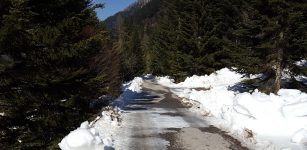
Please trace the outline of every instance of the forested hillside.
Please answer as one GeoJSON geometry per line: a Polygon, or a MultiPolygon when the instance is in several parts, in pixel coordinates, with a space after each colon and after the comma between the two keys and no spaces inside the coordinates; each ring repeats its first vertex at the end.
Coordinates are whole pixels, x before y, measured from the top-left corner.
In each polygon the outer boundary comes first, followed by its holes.
{"type": "Polygon", "coordinates": [[[102,7],[102,5],[92,5],[90,0],[74,1],[76,0],[43,0],[0,0],[0,111],[2,114],[0,117],[0,145],[1,149],[57,149],[61,139],[73,129],[78,126],[80,122],[92,116],[91,114],[96,113],[94,109],[89,107],[91,103],[102,95],[111,95],[116,96],[119,94],[120,84],[118,60],[118,56],[116,52],[112,51],[112,45],[109,34],[102,23],[97,18],[94,10],[102,7]]]}
{"type": "Polygon", "coordinates": [[[227,72],[235,71],[247,76],[254,74],[260,74],[260,78],[240,78],[240,83],[253,90],[257,88],[261,92],[278,94],[279,88],[298,89],[306,92],[307,61],[307,4],[305,0],[139,0],[126,9],[103,21],[98,20],[95,10],[103,8],[104,4],[95,4],[90,0],[0,0],[0,149],[57,149],[59,141],[82,122],[94,116],[101,108],[120,95],[122,83],[144,74],[163,75],[171,76],[177,82],[184,80],[187,76],[209,74],[226,67],[227,72]],[[297,80],[298,74],[303,80],[297,80]]]}
{"type": "MultiPolygon", "coordinates": [[[[152,0],[144,6],[130,9],[107,19],[105,24],[110,24],[111,29],[116,29],[114,38],[115,42],[114,49],[120,53],[122,58],[122,68],[125,70],[123,75],[124,79],[130,79],[135,76],[144,73],[150,73],[158,75],[170,75],[180,80],[184,79],[186,76],[208,74],[225,67],[235,67],[238,71],[246,73],[261,73],[265,74],[265,80],[258,81],[264,91],[277,93],[281,85],[282,71],[285,69],[291,70],[292,75],[298,73],[302,73],[306,75],[306,69],[298,66],[294,65],[295,62],[306,58],[307,52],[307,3],[302,0],[286,1],[260,0],[248,1],[236,0],[232,1],[222,0],[187,1],[183,0],[174,1],[168,0],[152,0]],[[109,23],[116,18],[121,18],[114,25],[109,23]]],[[[302,87],[301,83],[295,83],[296,87],[302,87]]]]}

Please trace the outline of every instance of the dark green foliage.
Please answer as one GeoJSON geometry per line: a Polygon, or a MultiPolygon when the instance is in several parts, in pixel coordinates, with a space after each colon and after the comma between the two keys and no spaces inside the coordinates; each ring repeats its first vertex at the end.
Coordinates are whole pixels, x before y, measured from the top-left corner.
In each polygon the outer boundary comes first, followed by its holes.
{"type": "Polygon", "coordinates": [[[5,112],[5,116],[0,116],[0,127],[1,132],[0,147],[3,149],[45,149],[55,147],[61,138],[71,130],[78,126],[80,122],[86,120],[90,114],[89,104],[91,100],[96,98],[103,94],[117,94],[119,85],[118,64],[114,64],[113,61],[105,57],[113,57],[116,63],[118,59],[116,53],[111,52],[110,40],[108,35],[103,26],[97,19],[94,9],[89,0],[54,0],[50,1],[30,0],[8,0],[0,4],[0,17],[1,21],[0,32],[0,112],[5,112]]]}
{"type": "Polygon", "coordinates": [[[264,91],[277,93],[281,85],[281,73],[284,68],[291,69],[295,67],[293,62],[306,58],[307,49],[306,40],[307,31],[306,33],[306,4],[302,1],[286,1],[262,0],[260,1],[250,1],[245,3],[242,9],[242,21],[238,24],[239,28],[236,32],[236,36],[244,43],[240,43],[240,47],[244,49],[251,49],[253,54],[257,54],[260,61],[256,61],[257,65],[245,65],[253,71],[262,71],[268,75],[268,81],[266,85],[267,90],[264,91]],[[259,65],[259,69],[254,67],[259,65]]]}
{"type": "MultiPolygon", "coordinates": [[[[208,74],[224,67],[235,67],[238,71],[249,74],[261,73],[265,73],[267,77],[262,84],[268,92],[277,92],[281,85],[281,75],[283,69],[287,68],[296,73],[302,73],[306,72],[306,68],[294,66],[294,62],[306,58],[307,53],[306,48],[306,4],[303,0],[286,1],[264,0],[247,1],[235,0],[231,1],[225,0],[215,0],[193,1],[179,0],[175,1],[167,0],[153,0],[143,7],[149,7],[148,12],[140,8],[130,10],[127,16],[122,15],[122,23],[119,29],[120,35],[127,34],[126,38],[120,37],[120,43],[127,39],[131,38],[133,32],[138,32],[141,43],[141,50],[137,50],[143,57],[145,72],[161,75],[170,75],[180,79],[196,74],[208,74]],[[153,22],[148,25],[144,22],[148,21],[149,17],[153,22]],[[149,9],[156,6],[160,9],[149,9]],[[153,5],[157,2],[159,5],[153,5]]],[[[122,44],[122,52],[125,53],[125,48],[130,46],[136,43],[128,43],[126,46],[122,44]]]]}
{"type": "Polygon", "coordinates": [[[114,49],[120,53],[121,57],[122,78],[125,80],[131,80],[133,77],[142,75],[146,71],[148,71],[148,60],[151,56],[149,51],[150,49],[149,42],[149,36],[151,33],[152,27],[155,20],[155,15],[159,8],[160,0],[154,0],[156,1],[151,1],[146,4],[141,1],[137,2],[129,7],[128,9],[115,15],[115,16],[109,18],[105,21],[107,25],[111,26],[110,29],[113,30],[115,41],[114,49]],[[119,23],[114,26],[114,21],[119,23]],[[117,30],[113,29],[117,27],[117,30]]]}
{"type": "MultiPolygon", "coordinates": [[[[179,78],[196,74],[210,73],[220,68],[233,66],[235,57],[240,57],[230,52],[236,48],[230,40],[232,31],[236,28],[235,24],[238,22],[240,13],[237,5],[239,5],[241,1],[186,1],[182,0],[178,1],[172,1],[164,0],[162,4],[163,7],[159,19],[158,24],[154,33],[152,36],[152,43],[151,51],[160,51],[155,54],[166,53],[170,53],[164,57],[168,59],[164,65],[160,72],[164,74],[171,74],[179,78]]],[[[161,67],[161,64],[155,64],[156,60],[152,60],[152,67],[157,68],[161,67]]],[[[156,59],[160,57],[152,57],[156,59]]]]}
{"type": "Polygon", "coordinates": [[[141,47],[141,42],[139,36],[140,36],[137,30],[133,29],[132,28],[131,24],[127,21],[125,21],[125,22],[122,26],[120,31],[119,38],[118,42],[116,44],[114,49],[116,49],[121,55],[121,64],[122,76],[124,80],[129,80],[133,79],[133,77],[141,75],[144,72],[143,67],[143,53],[141,47]]]}

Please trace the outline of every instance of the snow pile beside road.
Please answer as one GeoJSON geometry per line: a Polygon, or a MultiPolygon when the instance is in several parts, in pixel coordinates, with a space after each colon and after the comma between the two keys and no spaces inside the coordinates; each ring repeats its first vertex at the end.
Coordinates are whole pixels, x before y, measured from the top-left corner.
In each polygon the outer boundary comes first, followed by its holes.
{"type": "Polygon", "coordinates": [[[132,81],[123,84],[122,94],[113,104],[116,108],[111,107],[107,107],[102,109],[101,115],[98,116],[95,120],[90,123],[86,121],[81,124],[79,128],[71,132],[65,137],[62,140],[59,144],[59,147],[63,150],[98,150],[105,149],[103,150],[114,149],[114,139],[117,139],[117,129],[121,124],[121,111],[118,107],[124,106],[126,101],[127,101],[137,93],[143,92],[141,86],[143,83],[143,79],[139,77],[135,77],[132,81]]]}
{"type": "Polygon", "coordinates": [[[95,150],[108,149],[108,148],[112,149],[113,145],[113,138],[111,138],[115,135],[116,129],[120,124],[121,121],[120,116],[121,115],[120,111],[116,108],[114,109],[110,107],[107,107],[102,111],[101,116],[97,117],[95,120],[90,123],[87,121],[83,122],[80,126],[80,127],[75,130],[71,132],[65,137],[62,140],[60,144],[59,142],[59,147],[63,150],[95,150]]]}
{"type": "Polygon", "coordinates": [[[184,82],[179,83],[178,85],[181,87],[195,88],[200,87],[208,88],[220,86],[225,86],[232,85],[238,82],[242,81],[243,77],[244,76],[240,74],[229,70],[228,68],[224,68],[212,74],[203,76],[197,76],[195,75],[191,77],[187,77],[184,82]]]}
{"type": "Polygon", "coordinates": [[[273,94],[268,95],[260,92],[257,90],[251,93],[246,92],[240,93],[231,90],[228,88],[245,79],[242,74],[239,74],[226,68],[225,68],[207,76],[194,76],[187,78],[184,82],[176,84],[168,77],[157,77],[156,79],[159,84],[170,87],[173,92],[180,97],[199,102],[201,105],[196,110],[204,114],[208,115],[208,119],[212,121],[212,124],[230,131],[231,133],[248,142],[255,144],[255,149],[279,149],[283,148],[300,149],[306,149],[307,137],[307,94],[298,90],[288,89],[281,89],[277,95],[273,94]],[[204,90],[197,90],[192,88],[202,88],[204,90]]]}
{"type": "Polygon", "coordinates": [[[134,79],[128,82],[123,84],[122,87],[122,92],[123,92],[120,97],[113,101],[112,106],[120,108],[120,109],[126,106],[129,102],[137,93],[141,93],[142,91],[142,87],[141,87],[143,83],[143,79],[140,77],[135,77],[134,79]]]}
{"type": "Polygon", "coordinates": [[[89,149],[95,150],[102,149],[104,148],[104,144],[102,140],[97,133],[97,130],[94,128],[90,128],[89,126],[89,122],[87,121],[85,122],[83,122],[79,128],[73,131],[64,138],[59,145],[62,150],[66,150],[89,149]]]}
{"type": "Polygon", "coordinates": [[[161,85],[168,86],[166,87],[179,88],[181,87],[186,88],[200,88],[198,87],[208,88],[220,86],[227,86],[232,85],[243,80],[244,79],[242,74],[237,73],[227,68],[224,68],[212,74],[203,76],[199,76],[195,75],[191,77],[187,77],[184,82],[183,82],[176,84],[174,83],[174,79],[172,79],[168,76],[164,77],[156,77],[156,81],[161,85]]]}
{"type": "Polygon", "coordinates": [[[130,92],[135,92],[139,93],[143,90],[140,89],[142,89],[141,86],[143,83],[143,79],[140,77],[135,77],[133,80],[124,84],[123,85],[123,90],[124,92],[128,90],[132,91],[130,92]]]}
{"type": "Polygon", "coordinates": [[[158,84],[169,87],[174,87],[177,85],[173,82],[175,82],[175,80],[170,78],[169,76],[166,76],[162,77],[156,77],[156,80],[158,84]]]}

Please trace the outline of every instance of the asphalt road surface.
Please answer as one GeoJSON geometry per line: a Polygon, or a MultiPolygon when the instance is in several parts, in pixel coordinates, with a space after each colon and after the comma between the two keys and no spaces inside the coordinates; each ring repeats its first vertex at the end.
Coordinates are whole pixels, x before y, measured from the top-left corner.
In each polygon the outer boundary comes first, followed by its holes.
{"type": "Polygon", "coordinates": [[[243,147],[240,142],[225,133],[219,129],[208,125],[205,120],[201,117],[188,110],[188,107],[184,105],[180,102],[179,98],[172,94],[169,89],[154,83],[149,80],[146,80],[143,85],[143,92],[134,95],[130,100],[126,102],[124,109],[122,126],[117,133],[121,135],[119,139],[115,139],[115,149],[124,150],[246,150],[247,148],[243,147]]]}

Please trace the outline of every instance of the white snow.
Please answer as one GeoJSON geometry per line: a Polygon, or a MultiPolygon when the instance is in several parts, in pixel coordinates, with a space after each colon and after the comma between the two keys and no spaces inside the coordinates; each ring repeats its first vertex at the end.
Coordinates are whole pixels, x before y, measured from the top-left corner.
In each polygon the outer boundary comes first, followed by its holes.
{"type": "Polygon", "coordinates": [[[305,129],[301,129],[295,133],[292,138],[291,141],[295,143],[299,143],[303,141],[301,140],[307,141],[307,137],[306,139],[307,135],[307,131],[305,129]]]}
{"type": "Polygon", "coordinates": [[[174,80],[169,77],[170,76],[162,77],[157,77],[156,79],[159,84],[169,87],[176,87],[195,88],[200,87],[209,88],[219,86],[223,86],[232,85],[238,82],[242,81],[243,77],[244,76],[240,74],[233,71],[231,71],[227,68],[225,68],[220,70],[215,73],[208,75],[203,76],[199,76],[195,75],[191,77],[187,77],[184,82],[182,82],[178,84],[174,84],[174,80]]]}
{"type": "Polygon", "coordinates": [[[114,104],[115,108],[108,106],[110,107],[103,108],[102,113],[101,111],[101,116],[97,116],[95,120],[89,123],[88,121],[81,123],[80,127],[75,130],[70,132],[67,136],[65,136],[59,144],[60,149],[65,150],[99,150],[103,149],[105,150],[109,149],[113,149],[114,145],[114,139],[119,138],[115,136],[121,136],[117,134],[117,130],[121,125],[121,110],[116,106],[120,107],[122,102],[127,100],[134,95],[133,93],[137,93],[141,92],[141,86],[143,82],[143,78],[137,77],[135,79],[127,83],[123,84],[123,92],[121,96],[116,100],[114,104]],[[115,103],[119,101],[119,103],[115,103]]]}
{"type": "MultiPolygon", "coordinates": [[[[236,72],[226,68],[209,75],[188,77],[184,82],[176,84],[174,80],[169,77],[154,77],[155,81],[160,84],[170,88],[172,92],[180,97],[185,101],[188,101],[193,104],[192,110],[200,113],[206,116],[206,120],[216,126],[225,130],[245,142],[250,148],[259,150],[288,149],[302,150],[307,149],[307,94],[295,89],[281,89],[278,93],[278,95],[272,94],[267,95],[258,91],[240,93],[229,88],[248,78],[242,74],[236,72]]],[[[86,122],[82,123],[79,128],[73,131],[64,138],[59,145],[62,150],[81,150],[86,149],[91,150],[102,149],[106,149],[114,146],[114,139],[118,139],[117,128],[121,125],[120,110],[114,109],[110,107],[102,112],[100,116],[90,123],[86,122]]],[[[137,77],[131,81],[123,84],[123,93],[112,105],[120,107],[133,98],[134,94],[142,92],[143,78],[137,77]]],[[[249,78],[256,78],[260,75],[254,75],[249,78]]],[[[145,78],[152,77],[148,74],[145,78]]]]}
{"type": "Polygon", "coordinates": [[[124,84],[123,88],[124,86],[124,90],[123,90],[124,92],[128,90],[132,91],[133,92],[137,92],[137,93],[141,92],[141,86],[143,83],[143,79],[140,77],[135,77],[133,80],[125,84],[124,84]]]}
{"type": "Polygon", "coordinates": [[[116,129],[120,124],[120,113],[118,109],[117,108],[113,109],[112,107],[106,107],[104,111],[101,113],[101,117],[97,117],[95,120],[90,123],[87,121],[81,123],[80,127],[75,130],[71,132],[65,137],[62,140],[60,144],[59,142],[59,147],[63,150],[95,150],[106,149],[112,147],[113,147],[113,142],[112,135],[113,137],[116,133],[116,129]]]}
{"type": "Polygon", "coordinates": [[[307,67],[307,60],[305,59],[303,59],[303,60],[295,62],[296,65],[299,66],[304,67],[302,66],[307,67]]]}
{"type": "Polygon", "coordinates": [[[96,133],[95,128],[91,128],[87,125],[89,125],[89,122],[88,121],[81,123],[80,128],[79,128],[75,130],[70,133],[63,139],[59,145],[62,150],[84,150],[88,149],[95,150],[102,149],[104,146],[102,141],[98,134],[96,133]]]}
{"type": "MultiPolygon", "coordinates": [[[[200,107],[193,107],[193,110],[203,113],[206,112],[208,116],[207,118],[212,124],[225,129],[242,140],[254,146],[251,148],[258,149],[306,149],[307,136],[306,132],[307,126],[307,94],[295,89],[281,89],[278,93],[278,95],[272,94],[268,95],[260,92],[257,89],[253,92],[240,93],[230,90],[230,87],[248,78],[243,75],[230,70],[231,69],[224,68],[212,74],[203,76],[195,76],[189,77],[183,82],[176,84],[174,82],[170,77],[156,77],[156,82],[162,85],[169,87],[173,93],[184,99],[189,99],[193,103],[197,102],[200,103],[200,107]],[[247,136],[246,131],[252,131],[252,137],[247,136]],[[204,90],[197,90],[192,88],[201,88],[204,90]]],[[[253,79],[258,76],[252,76],[253,79]]]]}

